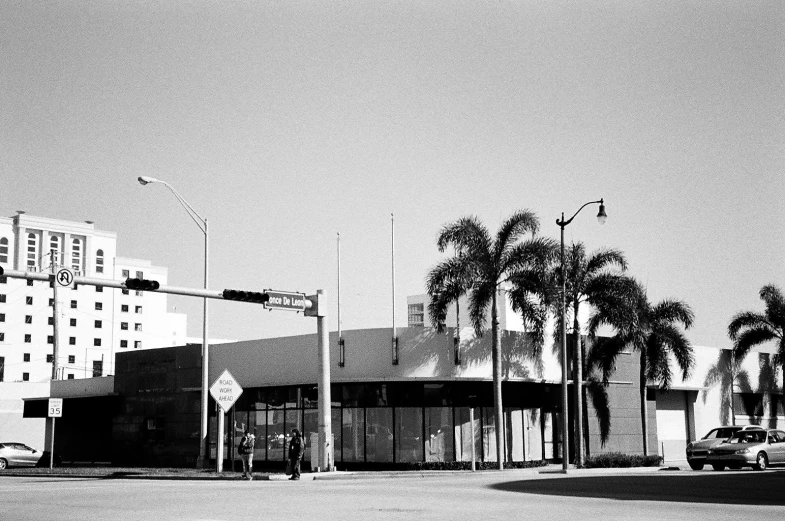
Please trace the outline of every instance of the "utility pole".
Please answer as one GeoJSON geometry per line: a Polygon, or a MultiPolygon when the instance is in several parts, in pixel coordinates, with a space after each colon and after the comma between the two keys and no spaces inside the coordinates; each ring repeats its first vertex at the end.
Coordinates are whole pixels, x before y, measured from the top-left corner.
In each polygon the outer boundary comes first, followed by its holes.
{"type": "Polygon", "coordinates": [[[59,370],[59,325],[60,319],[58,283],[56,279],[57,266],[56,259],[56,252],[53,248],[50,252],[50,270],[53,275],[52,279],[53,285],[53,355],[52,380],[59,380],[58,368],[59,370]]]}

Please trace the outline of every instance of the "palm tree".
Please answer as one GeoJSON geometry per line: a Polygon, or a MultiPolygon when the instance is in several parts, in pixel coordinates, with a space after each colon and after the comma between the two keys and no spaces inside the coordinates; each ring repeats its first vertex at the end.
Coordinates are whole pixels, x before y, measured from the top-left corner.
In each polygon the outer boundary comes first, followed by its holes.
{"type": "Polygon", "coordinates": [[[783,366],[783,388],[785,388],[785,297],[779,287],[769,284],[760,289],[759,295],[765,304],[765,313],[749,311],[737,313],[732,319],[728,327],[728,335],[734,343],[734,356],[741,362],[752,347],[771,341],[777,342],[777,352],[774,358],[774,363],[783,366]]]}
{"type": "MultiPolygon", "coordinates": [[[[575,346],[573,356],[575,387],[576,412],[575,423],[576,427],[575,434],[576,464],[581,465],[583,457],[583,422],[585,401],[582,389],[584,365],[579,317],[580,305],[585,302],[596,308],[602,306],[607,296],[612,295],[615,289],[624,283],[625,276],[620,273],[627,270],[627,262],[622,252],[615,249],[606,248],[598,250],[587,256],[585,246],[581,242],[572,244],[565,255],[566,299],[573,321],[572,329],[575,346]],[[619,269],[617,273],[613,268],[619,269]]],[[[558,312],[557,329],[561,330],[561,316],[558,312]]],[[[558,280],[561,280],[560,266],[556,268],[558,280]]],[[[557,344],[561,344],[560,336],[557,344]]]]}
{"type": "Polygon", "coordinates": [[[508,282],[511,276],[547,254],[552,248],[552,242],[548,239],[533,237],[539,228],[539,220],[532,211],[522,209],[505,220],[494,239],[477,217],[465,217],[443,226],[436,243],[441,253],[452,245],[455,256],[440,263],[431,270],[427,277],[428,292],[431,298],[428,312],[436,328],[445,316],[450,302],[465,291],[469,297],[469,314],[471,322],[477,336],[482,336],[485,329],[487,309],[491,306],[492,356],[497,459],[499,471],[503,469],[503,413],[501,389],[501,346],[499,334],[498,307],[499,287],[508,282]],[[528,232],[532,234],[532,238],[523,242],[519,239],[528,232]]]}
{"type": "Polygon", "coordinates": [[[691,327],[694,317],[692,310],[686,303],[676,300],[666,299],[653,306],[649,301],[644,288],[633,278],[597,304],[589,320],[589,336],[595,342],[591,356],[592,365],[597,365],[602,373],[603,382],[606,386],[614,370],[616,357],[625,349],[637,351],[640,357],[639,392],[644,455],[649,456],[647,405],[646,397],[648,381],[657,382],[660,389],[668,389],[673,381],[668,357],[672,354],[684,378],[688,378],[694,363],[693,347],[677,325],[681,324],[686,330],[691,327]],[[615,331],[615,335],[609,338],[597,338],[597,332],[601,326],[611,326],[615,331]]]}

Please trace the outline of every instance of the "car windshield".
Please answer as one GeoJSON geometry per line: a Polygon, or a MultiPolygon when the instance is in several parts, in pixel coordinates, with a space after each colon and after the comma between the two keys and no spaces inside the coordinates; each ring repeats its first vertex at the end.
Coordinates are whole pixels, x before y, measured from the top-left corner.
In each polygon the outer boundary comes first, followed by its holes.
{"type": "Polygon", "coordinates": [[[730,437],[734,433],[740,429],[738,428],[727,427],[729,428],[719,428],[711,430],[703,439],[725,439],[730,437]]]}
{"type": "Polygon", "coordinates": [[[741,431],[734,434],[728,441],[728,443],[763,443],[766,439],[766,431],[760,430],[761,431],[754,430],[756,431],[741,431]]]}

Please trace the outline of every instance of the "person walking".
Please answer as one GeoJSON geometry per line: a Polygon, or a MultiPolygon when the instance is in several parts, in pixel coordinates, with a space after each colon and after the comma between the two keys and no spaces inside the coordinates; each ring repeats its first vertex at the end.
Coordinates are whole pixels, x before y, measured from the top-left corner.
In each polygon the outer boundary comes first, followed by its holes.
{"type": "Polygon", "coordinates": [[[254,452],[255,436],[246,429],[238,447],[238,451],[241,457],[243,468],[242,478],[245,479],[252,480],[253,452],[254,452]]]}
{"type": "Polygon", "coordinates": [[[289,479],[292,480],[300,480],[300,463],[305,451],[305,443],[299,430],[294,428],[292,431],[292,436],[289,446],[288,457],[291,463],[292,475],[289,479]]]}

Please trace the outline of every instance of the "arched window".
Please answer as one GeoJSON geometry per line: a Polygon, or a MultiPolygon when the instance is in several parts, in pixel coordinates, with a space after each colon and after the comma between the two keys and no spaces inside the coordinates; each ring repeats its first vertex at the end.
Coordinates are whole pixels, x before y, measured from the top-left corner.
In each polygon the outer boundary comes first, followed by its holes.
{"type": "Polygon", "coordinates": [[[49,250],[55,252],[54,256],[53,261],[57,266],[61,265],[63,261],[62,250],[62,238],[56,235],[52,235],[50,238],[50,246],[49,250]]]}
{"type": "Polygon", "coordinates": [[[71,255],[71,266],[74,271],[82,271],[82,243],[81,239],[75,238],[72,240],[71,255]]]}
{"type": "Polygon", "coordinates": [[[26,264],[28,268],[35,268],[38,264],[38,236],[33,233],[29,233],[27,237],[27,251],[26,264]]]}
{"type": "Polygon", "coordinates": [[[9,252],[8,243],[8,239],[4,237],[0,239],[0,264],[8,264],[8,250],[9,252]]]}
{"type": "Polygon", "coordinates": [[[102,249],[98,249],[96,253],[96,258],[95,267],[96,273],[103,273],[104,271],[104,253],[102,249]]]}

